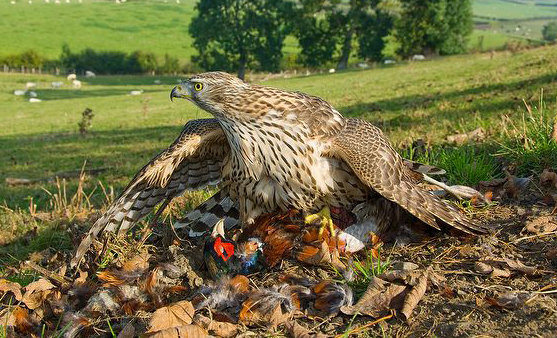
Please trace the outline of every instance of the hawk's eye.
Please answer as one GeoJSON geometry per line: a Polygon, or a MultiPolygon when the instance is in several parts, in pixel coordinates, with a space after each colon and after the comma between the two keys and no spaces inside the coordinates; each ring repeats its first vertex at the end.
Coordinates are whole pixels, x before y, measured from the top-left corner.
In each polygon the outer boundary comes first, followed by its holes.
{"type": "Polygon", "coordinates": [[[194,89],[197,91],[201,91],[203,88],[203,84],[198,82],[199,83],[195,83],[194,85],[194,89]]]}

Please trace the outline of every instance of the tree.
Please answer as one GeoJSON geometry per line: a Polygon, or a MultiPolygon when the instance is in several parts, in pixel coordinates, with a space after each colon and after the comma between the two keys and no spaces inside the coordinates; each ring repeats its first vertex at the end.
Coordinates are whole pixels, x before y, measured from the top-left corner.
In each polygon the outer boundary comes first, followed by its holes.
{"type": "Polygon", "coordinates": [[[355,38],[358,42],[358,55],[364,59],[380,60],[384,42],[383,38],[388,34],[392,26],[392,12],[386,9],[385,4],[395,2],[394,0],[351,0],[347,1],[333,0],[299,0],[297,27],[295,33],[301,47],[301,62],[307,66],[320,66],[332,59],[334,54],[338,52],[337,69],[345,69],[353,49],[355,38]]]}
{"type": "Polygon", "coordinates": [[[290,30],[289,21],[293,3],[285,0],[201,0],[196,4],[197,16],[193,18],[189,28],[190,33],[194,40],[194,45],[200,55],[192,56],[192,61],[207,70],[214,70],[237,71],[239,77],[244,79],[246,67],[254,67],[259,70],[274,71],[278,70],[282,54],[283,42],[290,30]]]}
{"type": "Polygon", "coordinates": [[[461,53],[466,50],[469,36],[472,31],[472,12],[470,0],[401,0],[402,6],[402,12],[395,25],[395,35],[401,46],[397,53],[403,56],[409,56],[413,54],[452,54],[461,53]]]}
{"type": "Polygon", "coordinates": [[[542,34],[543,38],[547,41],[552,42],[556,41],[557,37],[557,22],[550,22],[543,27],[542,34]]]}

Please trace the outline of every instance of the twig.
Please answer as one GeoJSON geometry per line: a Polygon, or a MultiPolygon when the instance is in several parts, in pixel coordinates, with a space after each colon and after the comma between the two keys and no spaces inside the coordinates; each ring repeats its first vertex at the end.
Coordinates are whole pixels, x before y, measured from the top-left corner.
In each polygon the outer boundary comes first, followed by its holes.
{"type": "Polygon", "coordinates": [[[361,331],[366,328],[374,325],[378,323],[389,319],[393,317],[394,313],[391,309],[391,314],[388,315],[371,322],[369,322],[363,325],[353,329],[346,333],[336,335],[335,338],[338,338],[347,337],[353,334],[355,334],[361,331]]]}
{"type": "Polygon", "coordinates": [[[28,266],[32,269],[38,272],[45,277],[50,278],[48,279],[54,280],[61,284],[63,287],[68,285],[73,281],[69,278],[50,271],[30,261],[27,261],[26,264],[28,266]]]}
{"type": "Polygon", "coordinates": [[[557,231],[553,231],[551,232],[547,232],[534,235],[522,237],[513,241],[512,243],[514,244],[524,240],[549,235],[557,234],[557,231]]]}

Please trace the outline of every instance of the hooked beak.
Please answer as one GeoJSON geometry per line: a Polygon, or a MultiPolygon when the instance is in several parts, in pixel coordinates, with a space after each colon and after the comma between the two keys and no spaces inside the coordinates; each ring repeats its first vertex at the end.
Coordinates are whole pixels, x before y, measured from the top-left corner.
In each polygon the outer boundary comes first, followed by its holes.
{"type": "Polygon", "coordinates": [[[172,90],[170,94],[170,98],[172,102],[174,98],[191,98],[191,95],[189,90],[189,86],[184,82],[183,81],[181,85],[175,86],[172,90]]]}

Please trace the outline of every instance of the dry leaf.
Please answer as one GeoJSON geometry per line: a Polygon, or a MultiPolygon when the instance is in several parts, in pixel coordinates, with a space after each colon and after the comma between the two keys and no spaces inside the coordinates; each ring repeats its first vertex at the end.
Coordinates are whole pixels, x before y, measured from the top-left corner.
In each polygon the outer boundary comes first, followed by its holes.
{"type": "Polygon", "coordinates": [[[407,290],[407,286],[392,284],[377,277],[373,277],[373,278],[364,294],[354,306],[344,306],[340,308],[341,312],[348,315],[352,315],[357,313],[366,315],[377,318],[387,313],[389,309],[397,308],[398,304],[397,303],[402,301],[404,295],[407,290]]]}
{"type": "Polygon", "coordinates": [[[193,316],[195,311],[190,301],[181,301],[170,305],[157,309],[151,318],[149,325],[149,330],[145,333],[152,333],[170,328],[174,328],[191,324],[193,316]]]}
{"type": "MultiPolygon", "coordinates": [[[[11,292],[14,296],[17,301],[20,301],[22,297],[21,291],[21,287],[19,283],[12,282],[5,279],[0,279],[0,293],[3,295],[9,292],[11,292]]],[[[8,298],[3,298],[6,299],[8,298]]]]}
{"type": "Polygon", "coordinates": [[[522,272],[523,273],[528,275],[532,275],[536,274],[537,270],[535,267],[532,267],[524,265],[523,263],[518,260],[504,259],[504,260],[511,269],[522,272]]]}
{"type": "Polygon", "coordinates": [[[202,328],[196,325],[184,325],[182,326],[174,327],[159,331],[149,336],[151,338],[202,338],[209,337],[207,332],[202,328]]]}
{"type": "Polygon", "coordinates": [[[25,287],[26,291],[21,300],[29,309],[33,310],[41,306],[50,293],[57,287],[47,280],[42,278],[37,281],[31,283],[25,287]]]}
{"type": "Polygon", "coordinates": [[[550,232],[557,230],[557,220],[555,216],[541,216],[527,222],[524,229],[529,232],[537,234],[545,233],[550,232]]]}
{"type": "Polygon", "coordinates": [[[418,282],[410,291],[406,296],[403,304],[401,312],[404,316],[407,322],[409,322],[412,312],[424,295],[427,288],[428,272],[423,272],[421,276],[419,277],[418,282]]]}
{"type": "Polygon", "coordinates": [[[292,338],[327,338],[328,336],[321,333],[313,334],[306,328],[295,321],[290,321],[285,324],[285,327],[289,334],[292,338]]]}
{"type": "Polygon", "coordinates": [[[133,338],[135,335],[135,328],[132,322],[128,322],[124,327],[120,333],[118,334],[117,338],[133,338]]]}
{"type": "Polygon", "coordinates": [[[193,319],[194,323],[206,330],[211,334],[213,334],[218,337],[227,338],[236,336],[238,332],[238,328],[235,324],[227,322],[222,322],[214,320],[199,314],[196,314],[193,319]]]}
{"type": "Polygon", "coordinates": [[[476,262],[474,266],[476,272],[484,274],[491,274],[491,277],[511,277],[511,270],[518,271],[530,275],[536,274],[536,268],[527,266],[518,260],[513,260],[505,258],[503,259],[488,259],[481,261],[476,262]]]}
{"type": "Polygon", "coordinates": [[[524,305],[531,297],[528,293],[522,293],[508,292],[501,295],[496,298],[486,297],[485,299],[487,303],[494,307],[505,309],[515,309],[520,307],[524,305]]]}
{"type": "Polygon", "coordinates": [[[408,285],[413,286],[417,285],[422,274],[420,271],[414,270],[393,270],[382,274],[378,275],[379,278],[389,281],[401,281],[408,285]]]}

